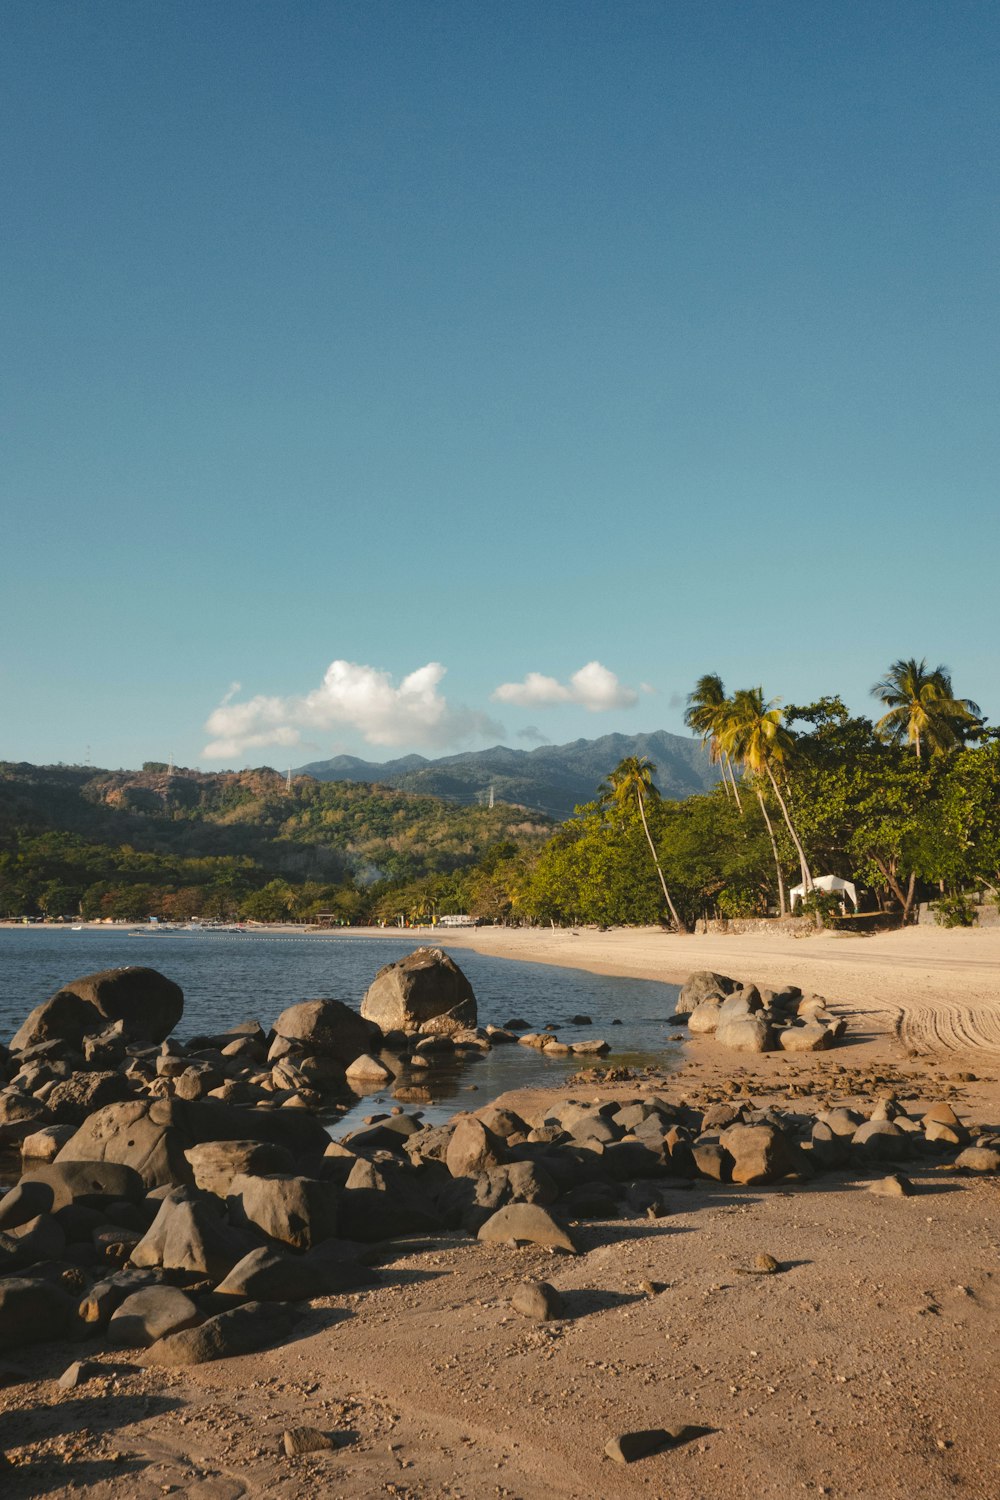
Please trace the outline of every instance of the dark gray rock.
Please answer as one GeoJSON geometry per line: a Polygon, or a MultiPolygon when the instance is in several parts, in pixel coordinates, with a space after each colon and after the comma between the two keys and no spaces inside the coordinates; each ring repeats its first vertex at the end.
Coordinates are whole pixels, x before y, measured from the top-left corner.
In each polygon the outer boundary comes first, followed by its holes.
{"type": "Polygon", "coordinates": [[[121,1072],[91,1072],[74,1073],[70,1078],[57,1083],[46,1098],[46,1107],[57,1124],[80,1124],[94,1111],[104,1106],[130,1098],[133,1093],[128,1080],[121,1072]]]}
{"type": "Polygon", "coordinates": [[[145,1354],[144,1363],[151,1366],[181,1367],[254,1352],[285,1338],[291,1331],[293,1320],[285,1303],[248,1302],[211,1318],[197,1327],[184,1330],[158,1341],[145,1354]]]}
{"type": "Polygon", "coordinates": [[[766,1124],[732,1125],[720,1134],[720,1144],[733,1157],[732,1182],[744,1184],[769,1184],[801,1168],[801,1155],[787,1135],[779,1128],[766,1124]]]}
{"type": "Polygon", "coordinates": [[[337,1235],[339,1206],[341,1191],[335,1183],[291,1174],[247,1175],[240,1174],[233,1177],[227,1197],[232,1222],[253,1225],[270,1238],[302,1251],[337,1235]]]}
{"type": "Polygon", "coordinates": [[[125,1298],[111,1317],[107,1327],[107,1338],[113,1345],[129,1347],[147,1347],[159,1339],[196,1325],[202,1321],[197,1305],[177,1287],[162,1285],[137,1290],[125,1298]]]}
{"type": "Polygon", "coordinates": [[[7,1232],[44,1213],[52,1211],[54,1204],[54,1193],[50,1184],[34,1181],[21,1181],[0,1199],[0,1231],[7,1232]]]}
{"type": "Polygon", "coordinates": [[[482,1241],[505,1243],[526,1242],[563,1250],[572,1254],[577,1253],[577,1247],[568,1229],[561,1224],[544,1208],[536,1204],[517,1203],[504,1206],[482,1225],[477,1236],[482,1241]]]}
{"type": "Polygon", "coordinates": [[[262,1247],[252,1251],[237,1264],[216,1288],[215,1298],[239,1302],[245,1300],[280,1301],[298,1301],[343,1293],[378,1282],[378,1273],[360,1264],[343,1242],[330,1240],[303,1255],[294,1255],[276,1247],[262,1247]]]}
{"type": "Polygon", "coordinates": [[[512,1307],[523,1316],[540,1321],[558,1319],[564,1317],[564,1306],[561,1294],[547,1282],[524,1283],[516,1289],[512,1298],[512,1307]]]}
{"type": "Polygon", "coordinates": [[[179,987],[156,970],[140,966],[129,966],[95,973],[73,980],[31,1013],[11,1041],[11,1050],[23,1051],[39,1042],[55,1040],[79,1047],[84,1036],[105,1031],[109,1022],[121,1021],[123,1034],[127,1042],[158,1043],[168,1036],[180,1020],[183,1012],[183,993],[179,987]]]}
{"type": "Polygon", "coordinates": [[[15,1348],[31,1343],[61,1338],[67,1334],[75,1308],[74,1298],[47,1279],[36,1276],[20,1278],[9,1277],[0,1279],[0,1351],[15,1348]]]}
{"type": "Polygon", "coordinates": [[[301,1054],[326,1057],[345,1068],[361,1055],[378,1049],[381,1043],[381,1031],[343,1002],[335,999],[316,999],[301,1002],[285,1009],[277,1018],[273,1028],[275,1035],[291,1043],[301,1054]]]}
{"type": "Polygon", "coordinates": [[[504,1142],[485,1126],[483,1122],[473,1115],[459,1117],[452,1134],[445,1156],[445,1161],[449,1171],[453,1177],[471,1176],[488,1171],[504,1162],[506,1153],[504,1142]]]}
{"type": "Polygon", "coordinates": [[[55,1162],[35,1165],[21,1177],[21,1185],[35,1184],[49,1188],[53,1196],[53,1210],[57,1211],[71,1204],[87,1207],[101,1208],[112,1202],[124,1200],[138,1204],[144,1200],[145,1186],[141,1177],[133,1168],[112,1160],[60,1159],[55,1162]]]}
{"type": "Polygon", "coordinates": [[[456,1028],[476,1025],[477,1007],[472,986],[453,960],[438,948],[421,947],[406,957],[380,969],[362,1001],[361,1016],[377,1024],[383,1032],[399,1031],[412,1036],[432,1023],[446,1017],[456,1028]]]}
{"type": "Polygon", "coordinates": [[[191,1168],[196,1186],[221,1198],[227,1198],[233,1178],[238,1175],[266,1175],[270,1173],[293,1173],[295,1165],[292,1155],[287,1149],[270,1142],[231,1140],[205,1142],[185,1150],[185,1156],[191,1168]]]}
{"type": "Polygon", "coordinates": [[[729,977],[709,971],[694,971],[680,989],[675,1006],[675,1014],[679,1016],[690,1014],[694,1007],[710,996],[727,996],[737,987],[737,982],[729,977]]]}

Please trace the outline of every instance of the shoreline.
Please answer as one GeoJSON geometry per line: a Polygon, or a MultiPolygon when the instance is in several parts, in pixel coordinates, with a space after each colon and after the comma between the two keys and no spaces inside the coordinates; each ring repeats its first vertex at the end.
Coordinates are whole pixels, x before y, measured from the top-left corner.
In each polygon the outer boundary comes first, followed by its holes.
{"type": "MultiPolygon", "coordinates": [[[[382,1242],[371,1258],[382,1274],[375,1286],[298,1303],[294,1334],[277,1345],[199,1365],[159,1368],[137,1350],[40,1343],[16,1352],[0,1390],[0,1467],[12,1500],[86,1493],[90,1500],[154,1500],[164,1492],[199,1500],[311,1500],[317,1493],[358,1500],[385,1493],[407,1500],[633,1500],[653,1494],[688,1500],[827,1494],[834,1500],[985,1500],[992,1487],[996,1448],[981,1409],[996,1385],[1000,1276],[992,1267],[1000,1183],[920,1154],[905,1164],[914,1196],[878,1197],[868,1190],[891,1164],[858,1160],[814,1178],[752,1188],[701,1177],[656,1179],[662,1207],[651,1215],[637,1202],[578,1224],[579,1254],[485,1243],[455,1230],[382,1242]],[[617,1433],[695,1423],[693,1439],[626,1467],[607,1461],[603,1445],[617,1433]],[[550,1283],[565,1302],[557,1320],[537,1323],[512,1310],[523,1281],[550,1283]],[[281,1434],[303,1426],[340,1434],[345,1446],[286,1458],[281,1434]],[[58,1375],[83,1354],[90,1364],[80,1389],[59,1390],[58,1375]],[[761,1255],[777,1263],[773,1275],[751,1273],[761,1255]]],[[[756,1109],[774,1102],[789,1119],[858,1096],[870,1111],[877,1097],[894,1090],[914,1117],[924,1101],[948,1100],[966,1121],[997,1122],[1000,1112],[989,1029],[1000,1007],[1000,941],[994,932],[888,934],[873,938],[674,937],[653,929],[598,931],[481,928],[468,931],[401,930],[400,944],[475,950],[499,958],[675,983],[706,967],[752,983],[787,982],[822,991],[850,1028],[840,1045],[814,1054],[727,1052],[707,1037],[684,1041],[682,1067],[656,1083],[587,1080],[500,1097],[526,1119],[548,1115],[554,1099],[657,1096],[702,1108],[727,1096],[756,1109]],[[908,1024],[937,1017],[922,1051],[908,1044],[908,1024]]],[[[337,930],[351,939],[394,936],[382,928],[337,930]]]]}

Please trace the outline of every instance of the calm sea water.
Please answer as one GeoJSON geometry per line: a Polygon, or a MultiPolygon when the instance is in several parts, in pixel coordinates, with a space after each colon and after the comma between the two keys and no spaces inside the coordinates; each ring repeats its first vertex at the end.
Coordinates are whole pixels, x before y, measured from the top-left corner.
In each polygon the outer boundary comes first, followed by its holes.
{"type": "MultiPolygon", "coordinates": [[[[286,1006],[306,998],[333,997],[358,1007],[377,970],[430,939],[412,933],[393,937],[360,937],[347,932],[293,935],[196,933],[129,936],[126,931],[26,928],[0,928],[0,1038],[7,1041],[33,1007],[71,979],[99,970],[129,964],[155,967],[182,987],[186,999],[180,1037],[223,1030],[247,1018],[257,1018],[266,1029],[286,1006]]],[[[535,1030],[554,1022],[563,1041],[604,1036],[613,1051],[601,1064],[668,1064],[681,1049],[667,1044],[677,987],[669,984],[594,975],[581,971],[498,959],[458,948],[451,955],[470,980],[477,998],[480,1025],[521,1017],[535,1030]],[[568,1019],[579,1012],[592,1017],[591,1027],[570,1026],[568,1019]]],[[[420,1106],[427,1120],[446,1118],[457,1109],[478,1107],[510,1088],[556,1084],[580,1067],[580,1060],[540,1056],[535,1050],[508,1044],[463,1064],[441,1061],[412,1080],[432,1090],[433,1104],[420,1106]]],[[[339,1136],[365,1115],[391,1103],[388,1093],[372,1093],[332,1130],[339,1136]]]]}

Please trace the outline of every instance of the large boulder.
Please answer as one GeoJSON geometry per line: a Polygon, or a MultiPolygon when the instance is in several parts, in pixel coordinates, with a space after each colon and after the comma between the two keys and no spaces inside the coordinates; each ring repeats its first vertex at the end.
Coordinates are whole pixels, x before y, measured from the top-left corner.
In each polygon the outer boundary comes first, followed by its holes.
{"type": "Polygon", "coordinates": [[[675,1014],[681,1016],[690,1014],[696,1006],[712,996],[727,996],[737,987],[737,981],[712,971],[695,971],[690,975],[680,990],[675,1005],[675,1014]]]}
{"type": "Polygon", "coordinates": [[[293,1320],[285,1304],[251,1301],[211,1318],[200,1326],[175,1333],[154,1343],[144,1358],[145,1364],[174,1367],[196,1364],[220,1358],[250,1353],[283,1339],[290,1333],[293,1320]]]}
{"type": "Polygon", "coordinates": [[[356,1058],[377,1048],[381,1040],[379,1029],[343,1002],[335,999],[315,999],[301,1002],[285,1009],[276,1019],[273,1029],[276,1036],[295,1044],[295,1049],[305,1055],[331,1058],[343,1068],[348,1067],[356,1058]]]}
{"type": "Polygon", "coordinates": [[[237,1174],[231,1180],[227,1201],[233,1222],[255,1226],[270,1238],[301,1250],[306,1250],[337,1235],[340,1190],[335,1183],[288,1174],[273,1174],[262,1176],[237,1174]]]}
{"type": "Polygon", "coordinates": [[[794,1143],[777,1126],[762,1123],[753,1125],[734,1124],[720,1134],[720,1144],[733,1158],[731,1177],[733,1182],[748,1185],[768,1184],[800,1169],[803,1163],[794,1143]]]}
{"type": "Polygon", "coordinates": [[[0,1350],[11,1349],[29,1343],[65,1337],[75,1310],[75,1302],[62,1288],[41,1277],[9,1278],[0,1279],[0,1350]]]}
{"type": "Polygon", "coordinates": [[[128,966],[87,975],[70,982],[30,1013],[11,1041],[11,1050],[23,1051],[40,1042],[56,1040],[78,1048],[84,1036],[94,1035],[106,1030],[109,1022],[121,1021],[123,1034],[127,1041],[149,1044],[162,1042],[178,1024],[183,1013],[183,993],[180,987],[152,968],[140,966],[128,966]]]}
{"type": "Polygon", "coordinates": [[[715,1032],[715,1039],[722,1046],[730,1050],[752,1053],[761,1053],[774,1050],[775,1044],[773,1029],[761,1014],[745,1014],[726,1021],[721,1020],[715,1032]]]}
{"type": "Polygon", "coordinates": [[[383,1033],[402,1032],[411,1035],[417,1033],[428,1023],[447,1018],[457,1028],[476,1025],[477,1005],[471,985],[454,961],[439,948],[422,947],[400,960],[385,966],[377,973],[362,1002],[361,1015],[379,1026],[383,1033]]]}
{"type": "Polygon", "coordinates": [[[208,1141],[267,1141],[285,1147],[297,1161],[310,1154],[321,1158],[329,1139],[322,1125],[307,1111],[242,1109],[216,1100],[143,1099],[109,1105],[91,1115],[59,1153],[58,1162],[75,1160],[123,1162],[138,1171],[149,1188],[194,1181],[194,1172],[185,1152],[192,1147],[208,1141]]]}

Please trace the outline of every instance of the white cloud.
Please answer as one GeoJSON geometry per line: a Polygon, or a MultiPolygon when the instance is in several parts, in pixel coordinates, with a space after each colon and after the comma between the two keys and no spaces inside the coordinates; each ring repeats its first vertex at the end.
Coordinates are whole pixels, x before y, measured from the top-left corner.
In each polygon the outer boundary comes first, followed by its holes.
{"type": "Polygon", "coordinates": [[[451,707],[438,689],[447,669],[435,661],[415,670],[395,686],[389,672],[337,659],[330,664],[319,687],[306,695],[284,697],[259,695],[241,703],[233,701],[238,685],[233,685],[206,721],[205,729],[212,738],[202,753],[209,760],[241,759],[248,750],[266,746],[294,747],[302,743],[303,730],[312,733],[347,727],[359,732],[368,744],[394,746],[413,743],[440,749],[474,737],[502,737],[504,727],[487,715],[459,706],[451,707]]]}
{"type": "Polygon", "coordinates": [[[597,661],[591,661],[572,675],[567,685],[537,672],[529,672],[521,683],[503,683],[491,695],[494,700],[524,706],[534,706],[570,703],[580,705],[592,712],[600,712],[633,706],[638,700],[638,693],[620,682],[617,676],[597,661]]]}

